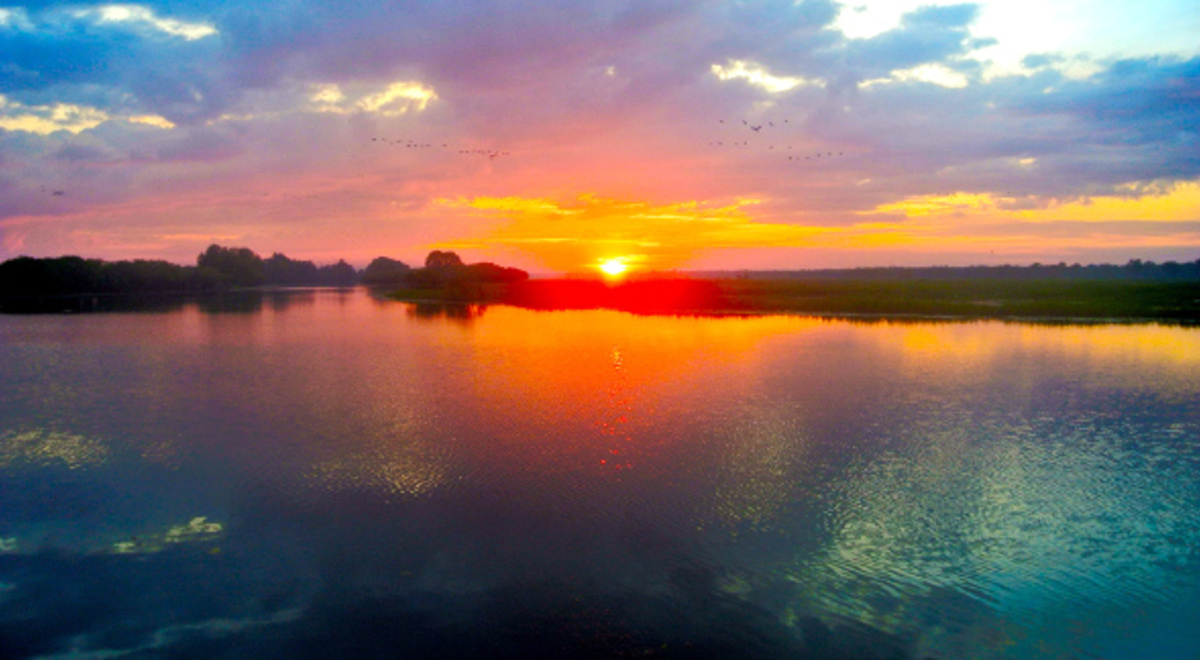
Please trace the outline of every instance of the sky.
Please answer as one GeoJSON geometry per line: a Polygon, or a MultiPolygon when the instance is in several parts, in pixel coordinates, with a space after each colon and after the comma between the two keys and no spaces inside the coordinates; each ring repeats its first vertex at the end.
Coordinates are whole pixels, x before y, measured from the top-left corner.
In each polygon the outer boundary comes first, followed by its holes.
{"type": "Polygon", "coordinates": [[[490,261],[550,273],[582,272],[613,259],[643,270],[1126,262],[1130,259],[1200,260],[1200,13],[1184,0],[1017,0],[935,4],[906,0],[687,2],[679,0],[358,1],[165,0],[135,4],[0,3],[0,258],[72,254],[102,259],[161,259],[190,264],[212,242],[325,263],[343,259],[361,267],[381,255],[420,265],[430,249],[456,250],[467,262],[490,261]]]}

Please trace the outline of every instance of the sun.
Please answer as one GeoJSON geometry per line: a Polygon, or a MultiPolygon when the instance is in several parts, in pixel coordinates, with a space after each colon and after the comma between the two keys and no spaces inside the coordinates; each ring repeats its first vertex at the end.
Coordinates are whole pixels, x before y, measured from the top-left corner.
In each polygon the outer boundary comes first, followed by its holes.
{"type": "Polygon", "coordinates": [[[601,262],[598,267],[607,277],[619,277],[627,271],[628,266],[620,256],[616,258],[608,259],[601,262]]]}

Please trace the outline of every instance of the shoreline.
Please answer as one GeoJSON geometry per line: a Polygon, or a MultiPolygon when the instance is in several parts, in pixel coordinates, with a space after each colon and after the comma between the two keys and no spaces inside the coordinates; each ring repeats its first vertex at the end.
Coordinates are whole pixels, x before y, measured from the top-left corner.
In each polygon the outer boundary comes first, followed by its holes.
{"type": "MultiPolygon", "coordinates": [[[[958,322],[999,321],[1015,323],[1080,325],[1155,324],[1188,327],[1200,326],[1200,283],[1061,282],[1047,281],[932,282],[927,280],[836,282],[749,280],[665,279],[611,283],[589,280],[536,280],[526,283],[457,289],[395,289],[361,286],[370,296],[412,304],[435,306],[481,306],[504,305],[533,310],[607,309],[643,315],[705,316],[755,316],[784,315],[869,322],[958,322]]],[[[209,301],[322,290],[350,290],[345,287],[253,287],[211,292],[98,293],[0,297],[0,315],[91,313],[146,311],[191,301],[209,301]]]]}
{"type": "Polygon", "coordinates": [[[895,320],[970,322],[993,320],[1020,323],[1063,324],[1166,324],[1185,327],[1200,325],[1200,283],[1079,282],[1075,281],[843,281],[837,282],[749,280],[663,279],[608,283],[592,280],[539,280],[487,290],[486,295],[469,295],[478,291],[396,289],[386,294],[389,299],[424,305],[506,305],[534,310],[607,309],[650,315],[723,316],[789,315],[866,321],[895,320]]]}
{"type": "Polygon", "coordinates": [[[393,301],[404,304],[437,306],[449,308],[484,307],[508,307],[533,311],[554,312],[589,311],[602,310],[642,316],[667,316],[700,318],[717,317],[746,317],[790,316],[835,321],[923,323],[963,323],[994,322],[1035,325],[1160,325],[1185,328],[1200,327],[1200,320],[1145,317],[1095,317],[977,316],[942,314],[926,314],[787,310],[703,309],[666,309],[639,311],[610,307],[582,307],[558,309],[540,309],[502,302],[479,302],[389,297],[393,301]]]}

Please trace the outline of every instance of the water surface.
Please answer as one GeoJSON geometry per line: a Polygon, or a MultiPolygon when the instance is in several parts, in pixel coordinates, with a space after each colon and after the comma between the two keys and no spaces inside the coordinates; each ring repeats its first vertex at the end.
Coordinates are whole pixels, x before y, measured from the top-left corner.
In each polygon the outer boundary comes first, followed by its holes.
{"type": "Polygon", "coordinates": [[[438,309],[377,300],[362,292],[325,290],[159,305],[152,311],[0,317],[0,657],[516,657],[1196,658],[1200,649],[1200,356],[1200,331],[1155,325],[1048,326],[1009,323],[853,322],[789,316],[694,318],[589,310],[538,312],[505,307],[438,309]]]}

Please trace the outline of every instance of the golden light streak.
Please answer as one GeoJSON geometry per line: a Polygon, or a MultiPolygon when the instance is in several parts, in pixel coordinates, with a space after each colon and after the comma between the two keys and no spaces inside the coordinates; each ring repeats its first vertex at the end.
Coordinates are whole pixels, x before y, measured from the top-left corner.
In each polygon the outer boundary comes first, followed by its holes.
{"type": "Polygon", "coordinates": [[[696,200],[658,206],[649,202],[620,200],[585,194],[568,201],[518,197],[441,200],[443,206],[484,212],[489,215],[500,212],[510,220],[485,236],[439,243],[432,247],[443,249],[459,249],[482,244],[516,249],[532,256],[551,269],[569,272],[592,268],[616,254],[637,255],[640,265],[652,270],[669,270],[683,265],[698,252],[717,249],[771,246],[810,246],[816,237],[837,230],[826,228],[757,222],[745,210],[759,201],[747,198],[724,206],[696,200]]]}
{"type": "Polygon", "coordinates": [[[878,214],[902,214],[907,217],[919,217],[971,211],[975,212],[997,208],[997,200],[988,194],[954,193],[947,195],[927,195],[908,198],[899,202],[879,205],[871,211],[864,212],[863,215],[878,214]]]}
{"type": "MultiPolygon", "coordinates": [[[[880,205],[862,215],[885,214],[901,214],[909,218],[968,213],[995,221],[1057,222],[1066,221],[1101,222],[1130,221],[1156,221],[1171,222],[1200,220],[1200,182],[1180,182],[1165,188],[1147,186],[1147,193],[1137,196],[1096,196],[1085,199],[1062,202],[1051,200],[1043,207],[1032,209],[1006,209],[1005,205],[1024,198],[983,193],[957,192],[945,195],[931,195],[913,196],[897,202],[880,205]]],[[[1018,163],[1024,166],[1032,163],[1024,159],[1018,163]]],[[[1129,186],[1131,193],[1139,189],[1134,186],[1129,186]]]]}
{"type": "Polygon", "coordinates": [[[683,268],[693,257],[718,250],[768,248],[802,248],[839,251],[893,249],[1004,255],[1061,260],[1064,254],[1088,249],[1200,247],[1200,233],[1184,222],[1200,222],[1200,184],[1189,182],[1161,188],[1150,186],[1135,189],[1160,192],[1131,198],[1107,197],[1031,210],[1003,208],[1025,199],[964,192],[913,197],[858,214],[867,221],[845,226],[818,226],[762,222],[751,216],[751,208],[764,200],[743,199],[723,204],[694,200],[667,204],[613,199],[587,193],[568,200],[520,196],[438,200],[443,208],[506,218],[507,222],[479,235],[435,243],[433,249],[513,249],[531,256],[545,266],[563,273],[590,270],[616,255],[638,255],[638,267],[651,271],[683,268]],[[1162,231],[1140,231],[1137,223],[1178,223],[1178,232],[1162,224],[1162,231]],[[884,215],[903,216],[896,220],[878,217],[884,215]]]}
{"type": "Polygon", "coordinates": [[[1200,183],[1193,181],[1174,184],[1160,194],[1146,194],[1136,197],[1119,197],[1115,196],[1095,197],[1082,201],[1076,201],[1044,209],[1027,210],[1015,212],[1016,217],[1031,221],[1112,221],[1131,220],[1173,222],[1178,221],[1200,221],[1200,183]]]}

